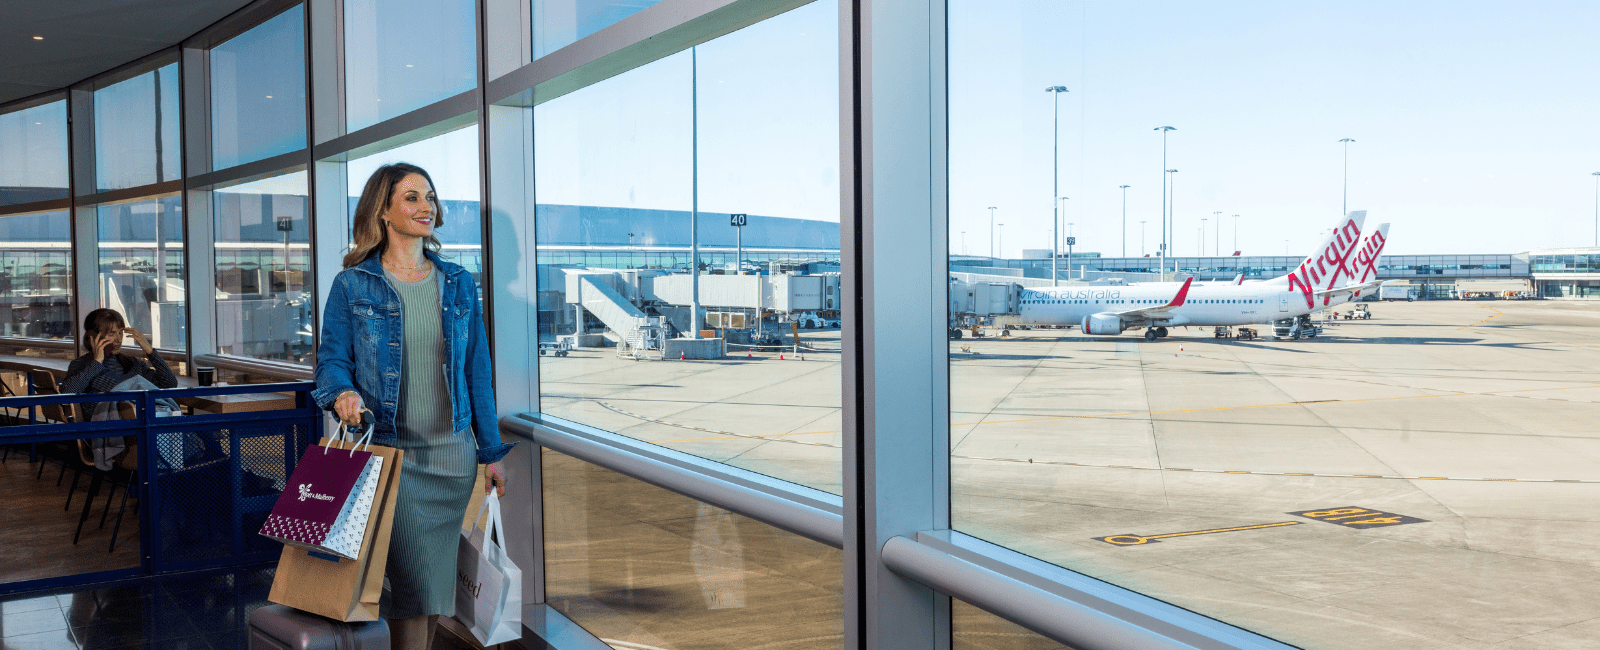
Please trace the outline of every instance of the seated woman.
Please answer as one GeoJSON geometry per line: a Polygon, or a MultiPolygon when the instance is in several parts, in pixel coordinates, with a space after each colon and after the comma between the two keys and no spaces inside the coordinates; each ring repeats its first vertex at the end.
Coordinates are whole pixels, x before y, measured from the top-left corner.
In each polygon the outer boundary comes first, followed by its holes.
{"type": "MultiPolygon", "coordinates": [[[[89,393],[178,387],[177,379],[162,357],[156,353],[144,335],[134,328],[127,327],[124,318],[115,310],[102,308],[91,311],[85,318],[84,331],[89,352],[72,361],[59,389],[64,393],[89,393]],[[119,352],[124,336],[131,337],[143,351],[143,359],[119,352]]],[[[107,411],[109,404],[86,403],[81,405],[85,420],[116,419],[118,414],[107,411]]]]}

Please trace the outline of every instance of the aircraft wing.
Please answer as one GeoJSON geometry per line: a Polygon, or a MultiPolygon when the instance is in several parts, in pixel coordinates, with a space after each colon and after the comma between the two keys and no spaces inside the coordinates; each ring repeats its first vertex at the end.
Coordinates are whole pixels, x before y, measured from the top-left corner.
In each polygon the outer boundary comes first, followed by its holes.
{"type": "Polygon", "coordinates": [[[1116,313],[1123,321],[1133,323],[1142,321],[1146,322],[1164,319],[1168,317],[1171,309],[1182,306],[1186,301],[1187,295],[1194,280],[1191,276],[1184,283],[1169,303],[1162,305],[1122,311],[1116,313]]]}

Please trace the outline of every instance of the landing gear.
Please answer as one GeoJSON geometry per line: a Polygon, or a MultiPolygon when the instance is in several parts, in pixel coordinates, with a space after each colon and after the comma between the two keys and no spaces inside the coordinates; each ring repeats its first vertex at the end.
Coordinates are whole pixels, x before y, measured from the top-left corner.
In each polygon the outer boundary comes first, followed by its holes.
{"type": "Polygon", "coordinates": [[[949,338],[954,340],[958,340],[963,338],[963,332],[958,328],[949,328],[949,338]]]}
{"type": "Polygon", "coordinates": [[[1158,333],[1153,329],[1147,329],[1144,334],[1144,338],[1148,341],[1154,342],[1158,337],[1158,333]]]}
{"type": "Polygon", "coordinates": [[[1157,337],[1164,338],[1168,336],[1168,332],[1167,328],[1163,326],[1164,327],[1157,327],[1155,331],[1157,337]]]}

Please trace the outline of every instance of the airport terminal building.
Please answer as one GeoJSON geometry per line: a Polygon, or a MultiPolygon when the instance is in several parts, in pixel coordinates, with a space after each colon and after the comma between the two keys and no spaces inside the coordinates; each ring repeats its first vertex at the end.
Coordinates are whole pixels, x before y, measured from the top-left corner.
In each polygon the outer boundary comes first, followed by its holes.
{"type": "MultiPolygon", "coordinates": [[[[1328,103],[1286,92],[1211,101],[1204,88],[1264,88],[1261,47],[1348,72],[1347,84],[1392,72],[1363,58],[1396,29],[1435,30],[1437,17],[1386,6],[1383,31],[1354,20],[1329,41],[1324,17],[1289,4],[1270,16],[1222,5],[1068,4],[995,0],[90,0],[8,4],[0,70],[0,494],[0,647],[247,649],[255,625],[293,592],[335,601],[316,623],[370,634],[438,627],[429,647],[582,650],[1232,650],[1588,647],[1600,633],[1600,352],[1591,341],[1600,301],[1600,248],[1380,257],[1376,275],[1415,300],[1359,306],[1361,320],[1312,319],[1340,288],[1246,297],[1224,280],[1281,277],[1305,256],[1179,257],[1168,261],[1185,288],[1129,286],[1162,278],[1159,258],[1078,253],[1053,260],[956,255],[980,213],[1018,238],[1062,224],[1114,208],[1200,220],[1185,201],[1256,173],[1224,165],[1213,127],[1271,139],[1272,158],[1315,160],[1320,205],[1335,205],[1336,137],[1309,148],[1269,121],[1302,112],[1259,102],[1328,103]],[[413,520],[376,497],[355,558],[308,552],[261,534],[305,458],[335,425],[316,398],[357,346],[410,369],[441,350],[443,380],[403,379],[401,366],[354,369],[384,390],[382,412],[440,393],[475,416],[451,434],[517,444],[493,466],[407,450],[390,496],[450,473],[435,513],[449,539],[389,565],[373,560],[413,520]],[[413,218],[463,290],[438,296],[388,275],[362,296],[338,288],[360,228],[399,214],[413,218]],[[470,467],[508,482],[498,500],[501,585],[463,575],[481,490],[454,512],[470,467]],[[380,580],[421,566],[450,568],[452,593],[401,624],[380,580]],[[1167,126],[1119,121],[1140,109],[1085,111],[1086,97],[1152,105],[1151,91],[1202,98],[1167,126]],[[406,316],[401,290],[462,329],[382,342],[406,316]],[[379,171],[402,161],[427,169],[429,192],[382,195],[379,171]],[[1231,52],[1159,50],[1202,24],[1244,45],[1231,52]],[[114,309],[130,327],[115,359],[96,359],[118,340],[84,322],[95,309],[114,309]],[[1039,327],[1003,327],[1025,309],[1083,312],[1039,327]],[[448,350],[489,360],[459,386],[448,350]],[[473,634],[478,612],[506,624],[503,645],[473,634]],[[1254,326],[1292,321],[1293,337],[1254,326]]],[[[1528,83],[1529,125],[1595,105],[1577,90],[1528,83]]],[[[1443,65],[1465,77],[1484,62],[1445,55],[1422,63],[1389,53],[1405,78],[1382,87],[1410,94],[1443,65]]],[[[1410,114],[1482,122],[1481,115],[1417,109],[1380,115],[1392,132],[1418,133],[1410,114]]],[[[1550,55],[1483,46],[1464,29],[1434,42],[1506,58],[1550,55]]],[[[1462,17],[1494,34],[1532,10],[1512,6],[1462,17]]],[[[395,415],[395,448],[466,441],[417,433],[395,415]]],[[[1593,8],[1539,18],[1549,28],[1594,25],[1593,8]]],[[[1515,63],[1561,74],[1583,54],[1515,63]]],[[[1521,166],[1554,159],[1535,152],[1497,157],[1521,166]]],[[[1590,33],[1548,36],[1592,49],[1590,33]]]]}

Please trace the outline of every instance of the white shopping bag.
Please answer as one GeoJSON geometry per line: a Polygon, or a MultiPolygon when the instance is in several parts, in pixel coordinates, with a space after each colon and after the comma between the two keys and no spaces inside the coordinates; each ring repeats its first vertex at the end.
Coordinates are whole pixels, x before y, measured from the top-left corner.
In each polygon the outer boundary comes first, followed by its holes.
{"type": "Polygon", "coordinates": [[[483,511],[487,509],[489,516],[484,528],[480,529],[475,522],[471,529],[462,531],[459,546],[455,619],[470,631],[479,643],[486,646],[520,639],[522,600],[521,572],[506,555],[498,494],[491,490],[474,521],[483,518],[483,511]]]}

